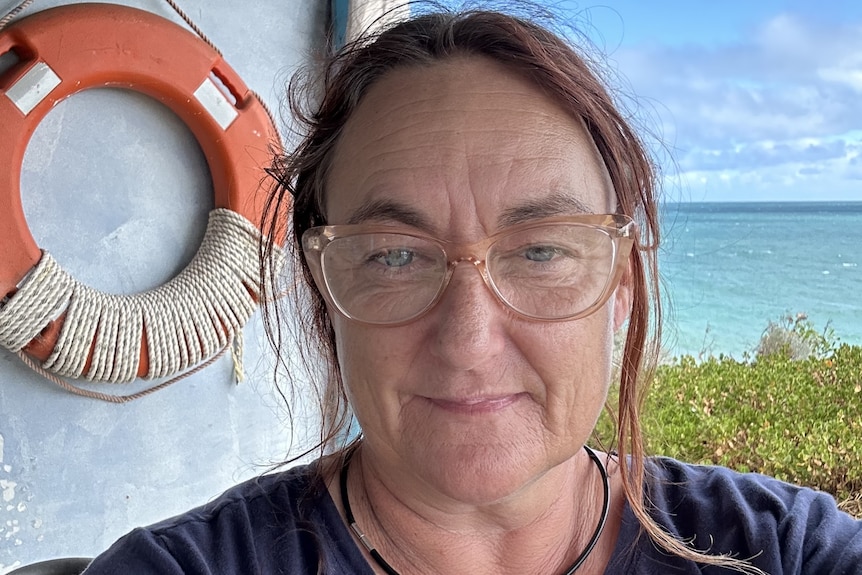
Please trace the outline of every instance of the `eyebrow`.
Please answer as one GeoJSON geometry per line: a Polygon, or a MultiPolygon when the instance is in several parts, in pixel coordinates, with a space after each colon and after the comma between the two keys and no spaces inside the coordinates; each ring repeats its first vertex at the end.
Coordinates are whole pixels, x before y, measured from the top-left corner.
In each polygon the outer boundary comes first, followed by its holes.
{"type": "MultiPolygon", "coordinates": [[[[546,217],[571,214],[589,214],[595,212],[583,202],[569,195],[558,193],[554,193],[545,197],[528,201],[514,207],[504,210],[498,220],[500,228],[506,227],[546,217]]],[[[347,220],[347,224],[357,224],[377,221],[381,222],[392,221],[430,232],[434,227],[424,215],[405,205],[389,199],[382,199],[372,201],[358,208],[347,220]]]]}
{"type": "Polygon", "coordinates": [[[595,213],[592,209],[583,202],[569,195],[558,193],[554,193],[545,197],[528,201],[503,211],[499,219],[499,224],[501,228],[537,219],[559,215],[568,215],[573,213],[582,214],[595,213]]]}
{"type": "Polygon", "coordinates": [[[429,230],[433,227],[426,217],[409,207],[389,199],[380,199],[368,203],[360,207],[353,213],[347,221],[348,224],[357,224],[372,221],[394,221],[409,226],[425,230],[429,230]]]}

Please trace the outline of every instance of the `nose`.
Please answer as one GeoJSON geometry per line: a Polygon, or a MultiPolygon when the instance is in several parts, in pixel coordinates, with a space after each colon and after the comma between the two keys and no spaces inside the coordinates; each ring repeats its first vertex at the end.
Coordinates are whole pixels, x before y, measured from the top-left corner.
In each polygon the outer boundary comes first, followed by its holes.
{"type": "Polygon", "coordinates": [[[476,368],[498,356],[504,347],[504,325],[508,312],[486,284],[481,274],[481,269],[470,258],[457,262],[471,265],[457,265],[439,303],[432,312],[432,318],[436,320],[433,346],[435,355],[452,367],[462,371],[476,368]]]}

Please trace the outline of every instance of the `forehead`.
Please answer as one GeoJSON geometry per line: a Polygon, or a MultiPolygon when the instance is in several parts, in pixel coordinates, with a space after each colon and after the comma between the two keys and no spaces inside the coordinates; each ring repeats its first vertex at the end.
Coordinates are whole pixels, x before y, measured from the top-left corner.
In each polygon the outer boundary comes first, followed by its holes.
{"type": "Polygon", "coordinates": [[[612,208],[611,186],[607,171],[581,121],[572,117],[537,87],[494,62],[478,57],[462,57],[427,66],[398,69],[387,74],[372,86],[347,123],[337,145],[326,185],[326,213],[329,224],[382,220],[394,220],[435,231],[458,226],[473,226],[488,231],[533,217],[584,212],[604,213],[612,208]]]}

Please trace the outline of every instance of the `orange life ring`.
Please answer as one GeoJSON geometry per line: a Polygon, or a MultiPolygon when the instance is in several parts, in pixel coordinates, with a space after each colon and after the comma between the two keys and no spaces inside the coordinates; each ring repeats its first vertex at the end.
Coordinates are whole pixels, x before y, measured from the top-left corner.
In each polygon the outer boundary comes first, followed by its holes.
{"type": "MultiPolygon", "coordinates": [[[[211,172],[216,207],[227,208],[258,224],[265,199],[258,191],[270,156],[270,147],[279,143],[278,133],[265,107],[221,56],[199,37],[167,19],[139,9],[104,3],[72,4],[42,11],[14,23],[0,32],[0,55],[13,51],[20,61],[0,76],[0,255],[0,298],[15,292],[19,283],[38,262],[42,254],[25,221],[20,192],[20,173],[27,145],[38,124],[58,102],[75,93],[93,87],[122,87],[146,94],[167,106],[183,120],[199,142],[211,172]],[[212,79],[217,78],[230,93],[230,99],[212,79]]],[[[37,359],[46,360],[55,345],[64,317],[58,318],[23,349],[37,359]]],[[[148,371],[147,345],[144,337],[138,375],[143,376],[148,371]]]]}

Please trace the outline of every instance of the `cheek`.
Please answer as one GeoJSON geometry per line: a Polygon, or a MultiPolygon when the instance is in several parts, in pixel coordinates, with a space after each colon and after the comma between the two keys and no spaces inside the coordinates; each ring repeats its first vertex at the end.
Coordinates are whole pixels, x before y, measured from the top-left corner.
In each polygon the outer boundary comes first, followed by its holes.
{"type": "Polygon", "coordinates": [[[336,352],[341,375],[348,398],[355,409],[362,409],[362,405],[370,402],[379,406],[387,399],[391,400],[389,392],[393,390],[397,392],[398,382],[403,381],[410,366],[416,349],[422,347],[411,343],[410,332],[400,328],[384,328],[361,325],[335,315],[332,322],[335,335],[336,352]]]}
{"type": "Polygon", "coordinates": [[[371,338],[363,335],[364,327],[346,320],[340,316],[335,316],[332,321],[335,337],[335,348],[341,375],[349,395],[352,388],[356,387],[358,381],[364,381],[366,377],[365,371],[379,361],[373,355],[379,348],[370,344],[371,338]]]}
{"type": "Polygon", "coordinates": [[[537,343],[540,339],[544,345],[536,346],[537,352],[543,355],[542,364],[552,366],[559,366],[560,370],[567,371],[575,378],[583,371],[592,372],[610,363],[613,345],[614,323],[614,316],[611,305],[606,305],[591,316],[570,322],[548,324],[546,333],[540,338],[533,338],[537,343]]]}
{"type": "Polygon", "coordinates": [[[543,334],[524,339],[524,345],[529,346],[525,354],[529,361],[542,379],[549,397],[548,409],[560,408],[564,410],[583,410],[588,404],[603,403],[610,381],[613,346],[613,314],[607,305],[591,316],[572,322],[544,325],[543,334]]]}
{"type": "MultiPolygon", "coordinates": [[[[350,323],[339,315],[334,315],[332,320],[335,342],[336,355],[343,384],[350,403],[355,408],[356,402],[355,391],[358,386],[356,382],[366,380],[365,376],[362,372],[363,362],[356,361],[362,357],[368,357],[367,352],[362,346],[363,338],[357,337],[354,333],[359,326],[350,323]]],[[[368,362],[374,361],[369,357],[368,362]]]]}

